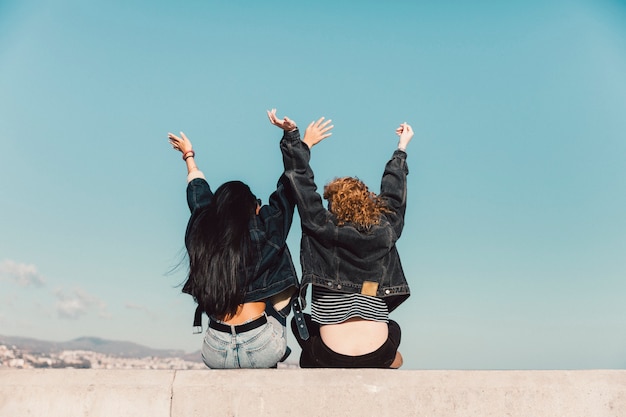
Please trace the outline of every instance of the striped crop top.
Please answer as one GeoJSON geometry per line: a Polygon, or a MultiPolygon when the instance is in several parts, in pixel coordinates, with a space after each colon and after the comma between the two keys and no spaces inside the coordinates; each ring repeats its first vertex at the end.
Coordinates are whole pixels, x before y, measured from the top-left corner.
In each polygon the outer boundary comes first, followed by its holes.
{"type": "Polygon", "coordinates": [[[313,321],[322,325],[342,323],[350,318],[359,317],[368,320],[389,323],[389,315],[386,303],[381,299],[376,297],[359,294],[350,294],[334,292],[318,286],[313,286],[312,291],[311,314],[313,321]]]}

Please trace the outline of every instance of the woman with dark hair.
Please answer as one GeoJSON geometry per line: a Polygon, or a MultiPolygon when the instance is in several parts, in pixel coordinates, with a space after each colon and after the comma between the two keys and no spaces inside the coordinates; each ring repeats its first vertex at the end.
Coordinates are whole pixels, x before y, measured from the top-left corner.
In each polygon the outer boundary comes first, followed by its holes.
{"type": "Polygon", "coordinates": [[[327,367],[348,368],[398,368],[402,363],[402,357],[398,350],[401,333],[399,325],[389,318],[389,314],[410,296],[409,287],[402,269],[396,245],[403,229],[406,204],[406,178],[408,174],[406,147],[413,136],[413,128],[404,122],[396,130],[399,140],[398,147],[385,167],[379,196],[369,191],[368,187],[358,179],[350,177],[338,178],[326,185],[323,196],[328,202],[328,209],[324,208],[314,180],[313,172],[309,164],[310,148],[331,135],[332,125],[323,118],[309,124],[302,141],[293,121],[288,118],[278,119],[273,109],[267,113],[271,123],[285,129],[281,144],[286,175],[292,186],[301,220],[302,231],[301,250],[302,278],[300,301],[304,306],[307,286],[312,285],[311,315],[297,316],[292,321],[292,329],[302,349],[299,366],[309,368],[327,367]]]}
{"type": "Polygon", "coordinates": [[[197,168],[191,143],[182,131],[179,136],[169,133],[169,141],[173,148],[181,152],[188,171],[187,199],[191,214],[184,237],[189,261],[189,274],[182,291],[193,296],[197,304],[194,326],[201,328],[202,312],[209,316],[209,325],[202,346],[202,358],[209,368],[273,368],[288,355],[285,326],[292,295],[297,292],[298,282],[286,241],[292,221],[295,201],[289,191],[287,177],[281,175],[275,192],[270,196],[268,205],[262,205],[247,185],[240,181],[232,181],[222,184],[213,193],[202,172],[197,168]]]}

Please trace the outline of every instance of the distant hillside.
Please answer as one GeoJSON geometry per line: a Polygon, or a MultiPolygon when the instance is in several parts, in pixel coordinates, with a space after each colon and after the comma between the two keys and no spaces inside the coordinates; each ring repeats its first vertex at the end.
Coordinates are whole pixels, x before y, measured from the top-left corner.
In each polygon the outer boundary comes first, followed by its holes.
{"type": "Polygon", "coordinates": [[[175,357],[191,361],[201,361],[201,357],[199,352],[188,354],[181,350],[169,350],[155,349],[129,342],[107,340],[94,337],[82,337],[65,342],[54,342],[46,341],[30,338],[7,336],[0,335],[0,344],[15,346],[21,350],[36,354],[43,354],[56,353],[65,350],[83,350],[96,352],[108,355],[127,358],[160,357],[160,358],[175,357]]]}

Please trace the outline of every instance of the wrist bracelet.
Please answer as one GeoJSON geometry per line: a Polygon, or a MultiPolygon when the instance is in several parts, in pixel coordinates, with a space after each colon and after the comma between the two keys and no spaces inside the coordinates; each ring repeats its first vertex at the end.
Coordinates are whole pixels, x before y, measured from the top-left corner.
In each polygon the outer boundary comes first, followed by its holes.
{"type": "Polygon", "coordinates": [[[186,161],[189,157],[193,157],[195,156],[195,152],[192,150],[189,151],[184,153],[182,157],[182,159],[186,161]]]}

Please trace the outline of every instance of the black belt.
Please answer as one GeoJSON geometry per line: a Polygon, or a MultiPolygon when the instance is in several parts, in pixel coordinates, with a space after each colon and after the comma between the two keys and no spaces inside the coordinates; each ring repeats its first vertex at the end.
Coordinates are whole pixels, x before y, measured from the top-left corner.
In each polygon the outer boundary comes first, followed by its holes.
{"type": "Polygon", "coordinates": [[[233,332],[233,328],[235,334],[243,333],[257,328],[267,323],[267,318],[265,314],[254,320],[244,324],[240,325],[233,325],[235,326],[225,324],[212,320],[209,321],[209,327],[222,332],[231,333],[233,332]]]}

